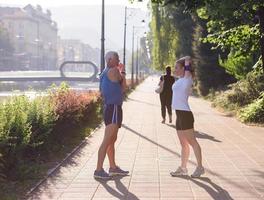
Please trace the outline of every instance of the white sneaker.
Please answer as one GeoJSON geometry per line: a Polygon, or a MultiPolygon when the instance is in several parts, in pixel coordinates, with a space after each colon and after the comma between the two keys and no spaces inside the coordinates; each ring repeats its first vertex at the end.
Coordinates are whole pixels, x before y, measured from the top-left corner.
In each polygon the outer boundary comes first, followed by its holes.
{"type": "Polygon", "coordinates": [[[188,175],[188,171],[187,168],[178,167],[178,169],[176,171],[172,172],[170,172],[170,175],[174,177],[179,176],[184,176],[188,175]]]}
{"type": "Polygon", "coordinates": [[[204,167],[196,167],[196,168],[192,175],[190,176],[193,178],[197,178],[204,174],[205,172],[205,171],[204,167]]]}

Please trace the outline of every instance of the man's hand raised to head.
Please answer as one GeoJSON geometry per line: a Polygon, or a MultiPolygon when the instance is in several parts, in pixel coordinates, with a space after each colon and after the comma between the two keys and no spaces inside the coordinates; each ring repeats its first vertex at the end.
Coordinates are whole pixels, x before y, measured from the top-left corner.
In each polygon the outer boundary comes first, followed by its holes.
{"type": "Polygon", "coordinates": [[[108,73],[110,80],[115,81],[123,81],[121,80],[125,79],[125,69],[123,64],[121,63],[119,63],[116,67],[112,68],[109,71],[109,75],[108,73]]]}
{"type": "Polygon", "coordinates": [[[126,75],[125,69],[125,65],[121,63],[119,63],[118,67],[121,77],[122,80],[121,85],[124,92],[126,89],[126,79],[125,75],[126,75]]]}
{"type": "Polygon", "coordinates": [[[125,72],[125,68],[124,64],[120,63],[119,63],[117,67],[119,69],[120,73],[124,73],[125,72]]]}

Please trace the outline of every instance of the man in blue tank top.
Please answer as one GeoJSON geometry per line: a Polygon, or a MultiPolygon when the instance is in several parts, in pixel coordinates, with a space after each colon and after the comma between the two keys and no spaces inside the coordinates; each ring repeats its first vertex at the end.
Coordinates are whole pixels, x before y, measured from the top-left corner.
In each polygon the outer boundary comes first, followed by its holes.
{"type": "Polygon", "coordinates": [[[103,179],[107,180],[116,175],[126,175],[130,172],[123,170],[115,164],[115,150],[114,145],[117,138],[118,129],[121,127],[122,119],[122,113],[123,93],[126,86],[125,73],[124,66],[119,63],[119,57],[117,52],[111,51],[105,55],[105,59],[107,66],[100,76],[100,90],[103,98],[104,104],[104,113],[105,133],[103,141],[99,149],[98,154],[98,158],[97,167],[94,173],[94,178],[103,179]],[[105,172],[103,168],[103,164],[106,154],[107,154],[110,164],[109,173],[105,172]]]}

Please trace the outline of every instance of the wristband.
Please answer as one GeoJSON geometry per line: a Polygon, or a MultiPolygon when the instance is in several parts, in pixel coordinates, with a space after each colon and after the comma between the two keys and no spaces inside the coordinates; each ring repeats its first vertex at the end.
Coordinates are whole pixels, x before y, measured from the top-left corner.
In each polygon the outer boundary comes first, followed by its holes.
{"type": "Polygon", "coordinates": [[[120,73],[126,75],[126,73],[127,72],[123,71],[120,73]]]}
{"type": "Polygon", "coordinates": [[[191,71],[192,70],[191,65],[185,65],[184,68],[185,71],[191,71]]]}

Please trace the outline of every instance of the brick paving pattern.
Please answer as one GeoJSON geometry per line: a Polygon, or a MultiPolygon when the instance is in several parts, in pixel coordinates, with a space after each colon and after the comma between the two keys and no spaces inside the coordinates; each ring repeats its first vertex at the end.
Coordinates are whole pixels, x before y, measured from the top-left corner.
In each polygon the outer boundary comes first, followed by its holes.
{"type": "MultiPolygon", "coordinates": [[[[240,200],[255,200],[264,199],[264,128],[248,126],[241,123],[234,118],[228,117],[212,108],[209,102],[194,97],[190,97],[190,104],[194,114],[196,135],[202,148],[204,165],[207,173],[201,179],[192,179],[188,177],[170,177],[169,172],[176,169],[180,163],[180,146],[174,124],[161,124],[159,96],[154,91],[159,79],[154,76],[147,79],[132,93],[124,104],[124,117],[123,126],[120,130],[116,144],[117,163],[124,169],[130,170],[130,176],[116,178],[106,182],[99,182],[93,179],[93,174],[97,160],[97,151],[102,139],[104,131],[104,126],[98,129],[74,155],[68,160],[31,195],[28,199],[32,200],[41,199],[86,200],[109,200],[113,199],[144,200],[189,200],[193,199],[202,200],[210,199],[219,200],[233,199],[240,200]]],[[[190,175],[195,168],[195,158],[192,152],[188,168],[190,175]]],[[[108,171],[108,161],[106,157],[105,167],[108,171]]],[[[173,112],[173,122],[176,116],[173,112]]]]}

